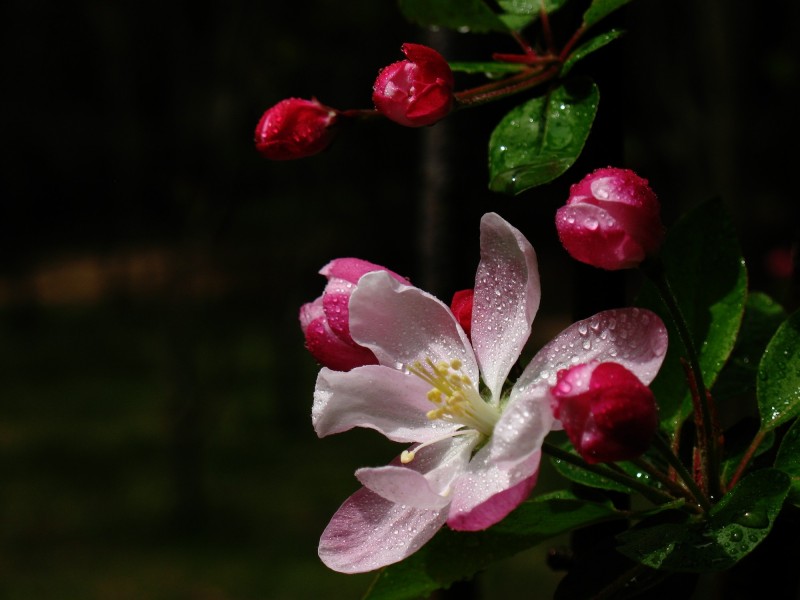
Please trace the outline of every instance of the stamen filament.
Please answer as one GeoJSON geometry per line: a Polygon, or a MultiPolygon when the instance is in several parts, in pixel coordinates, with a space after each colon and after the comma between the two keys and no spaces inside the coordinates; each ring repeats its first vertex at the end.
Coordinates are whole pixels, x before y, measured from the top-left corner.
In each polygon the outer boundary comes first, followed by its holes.
{"type": "Polygon", "coordinates": [[[490,436],[500,416],[498,410],[483,399],[469,376],[461,371],[462,361],[455,359],[449,362],[435,363],[428,357],[424,364],[418,361],[406,367],[408,371],[432,386],[426,397],[436,407],[425,414],[431,420],[440,419],[444,421],[461,424],[486,436],[490,436]]]}

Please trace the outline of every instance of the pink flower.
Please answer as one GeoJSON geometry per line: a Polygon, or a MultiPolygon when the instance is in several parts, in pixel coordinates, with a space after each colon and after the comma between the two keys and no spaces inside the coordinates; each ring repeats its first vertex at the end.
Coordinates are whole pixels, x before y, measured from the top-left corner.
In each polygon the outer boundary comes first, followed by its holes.
{"type": "Polygon", "coordinates": [[[266,111],[261,118],[255,130],[255,143],[257,151],[267,158],[273,160],[288,160],[306,157],[319,153],[329,145],[335,136],[334,126],[337,120],[337,111],[320,103],[316,99],[310,100],[291,98],[283,100],[266,111]]]}
{"type": "Polygon", "coordinates": [[[510,389],[503,391],[506,379],[527,341],[541,297],[535,251],[521,233],[492,212],[481,219],[481,257],[475,281],[471,342],[449,307],[434,297],[383,272],[364,274],[350,300],[350,331],[355,342],[373,351],[380,364],[362,366],[345,373],[322,369],[316,382],[312,419],[317,435],[326,436],[358,427],[372,428],[394,441],[409,445],[389,466],[357,469],[356,476],[364,486],[341,506],[320,538],[319,553],[324,563],[334,570],[351,573],[373,570],[404,559],[425,544],[445,523],[454,530],[482,530],[500,521],[527,497],[537,480],[543,438],[555,424],[548,393],[559,369],[590,360],[617,361],[635,372],[644,382],[652,379],[662,362],[667,342],[664,326],[655,314],[637,309],[609,311],[570,326],[537,354],[510,389]]]}
{"type": "Polygon", "coordinates": [[[300,321],[308,349],[317,361],[328,368],[339,371],[346,371],[358,366],[378,363],[375,355],[368,349],[355,343],[350,334],[348,302],[361,276],[367,273],[377,271],[387,272],[399,282],[408,283],[406,279],[378,265],[356,258],[340,258],[332,261],[320,270],[320,274],[328,278],[328,282],[322,295],[313,302],[303,305],[300,310],[300,321]]]}
{"type": "Polygon", "coordinates": [[[453,74],[447,62],[438,52],[424,45],[405,43],[401,49],[408,59],[388,65],[379,74],[374,85],[373,101],[378,111],[388,118],[404,126],[415,127],[433,124],[447,115],[452,108],[454,80],[453,74]]]}
{"type": "Polygon", "coordinates": [[[619,364],[611,362],[593,363],[579,365],[557,372],[557,384],[552,388],[554,416],[560,420],[571,442],[580,455],[589,463],[611,462],[636,458],[648,448],[658,427],[658,409],[652,391],[640,381],[635,374],[619,364]]]}
{"type": "Polygon", "coordinates": [[[556,216],[556,225],[561,242],[572,257],[590,265],[609,270],[616,270],[634,267],[641,263],[647,255],[655,253],[663,241],[664,232],[660,217],[660,206],[657,198],[647,181],[630,170],[609,167],[597,170],[572,186],[567,204],[558,210],[556,216]]]}

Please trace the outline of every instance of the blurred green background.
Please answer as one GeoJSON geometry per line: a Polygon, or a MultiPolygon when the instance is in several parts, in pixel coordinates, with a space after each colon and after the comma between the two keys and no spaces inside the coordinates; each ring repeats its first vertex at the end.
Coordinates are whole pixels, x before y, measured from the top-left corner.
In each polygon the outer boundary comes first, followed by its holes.
{"type": "MultiPolygon", "coordinates": [[[[456,115],[430,130],[405,130],[380,121],[350,129],[324,155],[293,163],[266,163],[252,151],[252,131],[263,110],[287,96],[312,97],[337,108],[368,107],[377,68],[398,59],[405,40],[435,45],[450,59],[479,59],[514,46],[500,37],[432,34],[404,23],[394,2],[139,2],[11,0],[0,9],[4,157],[0,194],[0,599],[256,599],[357,598],[372,578],[332,574],[316,558],[317,539],[335,508],[356,488],[354,468],[385,463],[398,449],[366,431],[318,441],[309,420],[316,365],[304,352],[296,310],[321,292],[324,280],[315,272],[334,256],[359,256],[390,267],[445,298],[470,285],[477,259],[477,226],[481,213],[495,209],[525,232],[539,252],[544,298],[535,340],[545,341],[575,314],[617,300],[625,279],[590,272],[571,263],[558,245],[551,219],[572,183],[594,168],[613,164],[633,167],[652,181],[669,224],[686,208],[712,195],[724,196],[739,227],[753,282],[793,306],[795,289],[785,273],[768,268],[770,255],[791,250],[797,236],[796,160],[798,76],[797,3],[786,1],[739,11],[718,0],[699,0],[683,7],[659,0],[639,0],[615,20],[631,33],[582,66],[599,80],[603,99],[595,131],[579,164],[554,183],[512,200],[486,191],[485,148],[491,128],[515,101],[456,115]]],[[[555,584],[539,548],[491,569],[478,580],[486,598],[548,598],[555,584]]],[[[566,36],[580,17],[581,2],[554,19],[566,36]]]]}

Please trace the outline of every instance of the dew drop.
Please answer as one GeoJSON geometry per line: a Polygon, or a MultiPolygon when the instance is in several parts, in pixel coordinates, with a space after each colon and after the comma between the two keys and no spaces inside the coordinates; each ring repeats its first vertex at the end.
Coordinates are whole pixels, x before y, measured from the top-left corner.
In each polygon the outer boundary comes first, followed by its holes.
{"type": "Polygon", "coordinates": [[[769,519],[766,513],[758,510],[754,510],[750,511],[744,511],[735,517],[736,523],[749,528],[763,528],[769,526],[769,519]]]}

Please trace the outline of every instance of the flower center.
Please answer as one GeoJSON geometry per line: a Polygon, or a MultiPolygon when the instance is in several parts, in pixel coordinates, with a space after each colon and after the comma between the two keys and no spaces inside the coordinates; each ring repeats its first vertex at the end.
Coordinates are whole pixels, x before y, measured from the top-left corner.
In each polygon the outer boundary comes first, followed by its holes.
{"type": "Polygon", "coordinates": [[[427,394],[427,399],[437,407],[427,412],[428,419],[433,420],[439,419],[450,422],[458,423],[475,430],[485,436],[490,436],[500,416],[498,409],[485,401],[480,395],[477,388],[468,375],[463,372],[461,361],[454,359],[450,363],[444,362],[435,363],[430,359],[426,359],[425,363],[418,361],[407,367],[408,371],[433,386],[427,394]]]}

